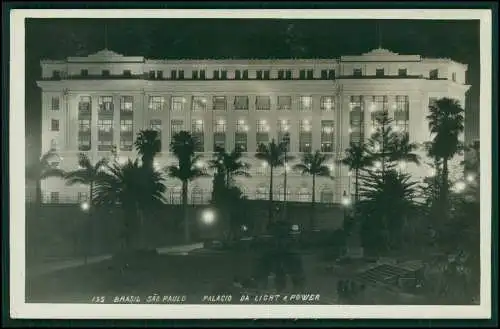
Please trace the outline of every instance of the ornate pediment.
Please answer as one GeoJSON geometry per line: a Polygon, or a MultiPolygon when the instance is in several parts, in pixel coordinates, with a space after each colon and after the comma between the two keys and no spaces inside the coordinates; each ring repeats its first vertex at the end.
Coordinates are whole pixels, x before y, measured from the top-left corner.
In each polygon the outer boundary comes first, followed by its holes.
{"type": "Polygon", "coordinates": [[[113,51],[109,50],[105,48],[105,49],[99,51],[93,54],[88,55],[89,58],[100,57],[98,58],[109,57],[122,57],[124,56],[120,54],[113,51]]]}

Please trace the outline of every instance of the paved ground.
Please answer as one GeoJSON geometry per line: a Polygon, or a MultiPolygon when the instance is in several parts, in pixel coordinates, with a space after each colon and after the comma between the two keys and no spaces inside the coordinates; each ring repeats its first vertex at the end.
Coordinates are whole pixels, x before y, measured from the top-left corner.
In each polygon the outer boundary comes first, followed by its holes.
{"type": "MultiPolygon", "coordinates": [[[[85,261],[82,257],[78,259],[70,259],[55,261],[55,260],[34,266],[27,271],[27,276],[30,278],[36,277],[53,272],[71,268],[79,267],[85,265],[85,261]]],[[[172,246],[162,247],[157,249],[160,254],[187,255],[191,251],[198,249],[203,248],[203,243],[195,243],[195,244],[172,246]]],[[[87,258],[87,264],[93,264],[108,260],[112,258],[112,255],[103,255],[99,256],[95,256],[87,258]]]]}

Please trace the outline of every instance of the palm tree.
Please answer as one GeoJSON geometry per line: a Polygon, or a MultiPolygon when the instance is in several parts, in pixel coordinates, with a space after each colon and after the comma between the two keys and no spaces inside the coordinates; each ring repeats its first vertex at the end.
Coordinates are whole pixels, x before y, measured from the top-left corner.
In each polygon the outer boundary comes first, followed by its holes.
{"type": "Polygon", "coordinates": [[[429,156],[442,161],[442,171],[440,195],[442,216],[448,217],[448,202],[449,192],[448,175],[449,177],[448,161],[461,151],[461,142],[459,139],[460,134],[464,131],[464,111],[457,100],[446,98],[442,98],[429,106],[430,113],[427,117],[429,129],[433,136],[429,150],[429,156]]]}
{"type": "Polygon", "coordinates": [[[187,204],[188,202],[188,185],[190,181],[202,176],[206,176],[205,172],[196,165],[201,157],[200,155],[195,155],[196,141],[188,131],[181,131],[174,135],[170,147],[172,153],[174,154],[178,161],[178,165],[167,166],[166,170],[169,176],[179,179],[182,183],[182,203],[184,218],[184,229],[186,244],[190,241],[189,221],[187,204]]]}
{"type": "Polygon", "coordinates": [[[35,203],[37,208],[41,208],[42,200],[41,181],[47,178],[52,177],[64,177],[64,171],[60,169],[53,166],[50,162],[51,159],[58,156],[56,152],[51,150],[43,154],[39,160],[39,161],[26,168],[26,178],[35,181],[36,185],[36,192],[35,203]]]}
{"type": "Polygon", "coordinates": [[[274,168],[282,166],[285,164],[285,156],[286,144],[283,142],[277,144],[273,138],[269,144],[259,144],[257,151],[255,155],[256,158],[264,161],[270,168],[269,196],[269,222],[271,222],[273,217],[273,174],[274,168]]]}
{"type": "Polygon", "coordinates": [[[154,169],[154,158],[161,150],[161,142],[158,131],[150,129],[145,130],[141,130],[138,134],[134,145],[141,158],[144,167],[149,168],[152,170],[154,169]]]}
{"type": "MultiPolygon", "coordinates": [[[[80,153],[79,156],[78,164],[80,168],[74,171],[66,173],[64,177],[67,185],[76,185],[74,184],[89,185],[89,197],[88,201],[89,205],[89,209],[87,211],[89,218],[89,229],[92,222],[92,217],[94,202],[94,188],[95,184],[99,178],[102,171],[106,166],[108,162],[108,160],[104,158],[100,160],[93,166],[88,157],[84,153],[80,153]]],[[[86,253],[84,259],[86,265],[87,262],[87,255],[86,253]]]]}
{"type": "Polygon", "coordinates": [[[80,153],[78,161],[79,169],[66,173],[64,177],[67,185],[71,185],[80,184],[89,186],[89,200],[90,209],[92,209],[93,201],[94,186],[96,182],[99,178],[101,173],[108,163],[108,160],[104,158],[98,161],[93,165],[89,159],[84,153],[80,153]]]}
{"type": "Polygon", "coordinates": [[[166,189],[162,173],[157,171],[152,171],[145,167],[140,165],[138,160],[133,161],[129,159],[125,164],[113,163],[107,165],[106,170],[98,173],[98,178],[95,182],[95,193],[94,204],[101,205],[114,206],[119,205],[123,210],[124,215],[125,241],[125,248],[129,250],[132,245],[132,232],[139,231],[139,242],[136,247],[143,248],[143,232],[144,212],[153,207],[159,205],[164,204],[164,193],[166,189]]]}
{"type": "Polygon", "coordinates": [[[366,146],[367,145],[363,143],[357,144],[351,142],[349,148],[345,150],[346,154],[345,158],[341,159],[341,163],[347,166],[350,171],[354,171],[355,177],[355,202],[359,201],[359,185],[360,171],[367,166],[371,165],[371,161],[368,157],[366,146]]]}
{"type": "Polygon", "coordinates": [[[247,170],[251,167],[249,164],[241,160],[242,154],[240,150],[236,149],[229,153],[223,149],[219,148],[214,155],[214,159],[209,162],[211,168],[216,170],[219,173],[224,175],[226,188],[228,189],[233,181],[234,176],[240,176],[251,177],[247,170]]]}
{"type": "Polygon", "coordinates": [[[330,169],[324,163],[331,157],[318,151],[314,153],[310,152],[303,154],[302,158],[301,163],[295,165],[294,169],[302,172],[303,175],[307,174],[312,176],[312,195],[310,224],[311,230],[314,229],[314,224],[315,214],[314,212],[315,198],[316,176],[331,177],[330,169]]]}

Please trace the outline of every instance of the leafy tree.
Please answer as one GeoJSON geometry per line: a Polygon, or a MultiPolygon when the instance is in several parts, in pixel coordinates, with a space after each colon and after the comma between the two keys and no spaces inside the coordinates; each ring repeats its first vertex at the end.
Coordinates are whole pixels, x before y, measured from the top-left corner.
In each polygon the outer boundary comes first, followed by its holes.
{"type": "Polygon", "coordinates": [[[161,151],[161,142],[158,131],[150,129],[145,130],[141,130],[137,135],[134,145],[138,153],[141,157],[142,162],[144,167],[154,170],[154,159],[157,154],[161,151]]]}
{"type": "Polygon", "coordinates": [[[269,222],[271,222],[273,218],[273,173],[275,168],[285,165],[285,155],[286,145],[284,142],[276,143],[274,139],[268,144],[260,144],[255,155],[256,158],[264,161],[270,168],[269,195],[269,222]]]}
{"type": "Polygon", "coordinates": [[[449,188],[449,172],[448,163],[454,156],[460,152],[462,148],[462,144],[459,138],[464,129],[464,111],[457,100],[446,98],[442,98],[429,106],[429,114],[427,118],[430,131],[433,136],[428,152],[429,156],[442,162],[442,172],[440,194],[440,205],[441,211],[440,215],[444,218],[448,218],[449,188]]]}
{"type": "Polygon", "coordinates": [[[35,204],[37,208],[41,208],[42,200],[41,181],[50,177],[57,177],[64,178],[64,171],[58,168],[54,167],[51,163],[51,159],[58,157],[57,153],[54,151],[49,151],[41,156],[39,160],[35,163],[31,165],[26,168],[26,178],[35,181],[36,185],[36,195],[35,204]]]}
{"type": "Polygon", "coordinates": [[[179,179],[182,183],[182,203],[184,218],[184,228],[185,240],[188,244],[190,240],[188,205],[188,186],[189,182],[203,176],[206,176],[205,171],[197,166],[201,156],[195,155],[196,145],[197,142],[189,132],[185,131],[181,131],[174,135],[170,147],[171,152],[174,154],[178,161],[178,165],[167,166],[166,170],[169,176],[179,179]]]}
{"type": "Polygon", "coordinates": [[[383,172],[371,169],[366,171],[363,177],[363,184],[361,188],[361,198],[358,208],[362,222],[362,239],[364,247],[367,251],[379,252],[384,251],[388,251],[402,246],[403,229],[407,220],[411,218],[418,210],[418,203],[416,202],[417,192],[417,183],[411,181],[410,175],[399,172],[393,169],[383,172]]]}
{"type": "Polygon", "coordinates": [[[136,248],[142,248],[144,241],[143,233],[144,213],[153,207],[164,204],[164,194],[166,190],[161,172],[156,171],[152,171],[148,168],[140,165],[138,160],[133,161],[129,159],[125,164],[114,163],[108,164],[106,170],[98,173],[98,178],[95,182],[95,204],[105,206],[114,206],[119,205],[123,210],[124,218],[125,248],[130,249],[133,245],[133,233],[138,231],[139,241],[136,245],[136,248]]]}
{"type": "Polygon", "coordinates": [[[314,153],[309,152],[302,155],[301,163],[295,165],[294,169],[302,172],[303,175],[312,175],[312,193],[311,210],[310,225],[311,229],[314,229],[315,223],[315,210],[314,208],[315,204],[316,176],[331,177],[331,173],[329,167],[324,163],[330,158],[327,154],[322,154],[319,150],[314,153]]]}

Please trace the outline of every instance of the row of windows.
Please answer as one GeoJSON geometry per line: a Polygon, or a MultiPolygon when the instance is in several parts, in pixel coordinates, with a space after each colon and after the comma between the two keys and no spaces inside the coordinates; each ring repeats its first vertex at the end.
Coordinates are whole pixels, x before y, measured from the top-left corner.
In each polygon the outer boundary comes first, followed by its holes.
{"type": "MultiPolygon", "coordinates": [[[[271,70],[255,70],[255,79],[260,80],[268,80],[272,79],[285,80],[293,80],[293,70],[289,69],[279,69],[275,77],[271,75],[271,70]]],[[[227,70],[213,70],[211,78],[215,80],[226,80],[230,78],[238,80],[249,80],[249,70],[235,70],[233,75],[229,77],[227,70]]],[[[322,69],[320,74],[320,79],[325,80],[331,80],[336,78],[336,71],[333,69],[322,69]]],[[[304,80],[311,80],[315,78],[313,69],[301,69],[299,72],[299,79],[304,80]]],[[[207,79],[206,70],[192,70],[190,80],[203,80],[207,79]]],[[[184,70],[171,70],[169,79],[174,80],[183,80],[187,78],[184,70]]],[[[157,79],[161,80],[165,78],[163,70],[151,70],[147,73],[149,79],[157,79]]],[[[429,71],[429,79],[439,79],[439,69],[433,69],[429,71]]],[[[375,77],[385,77],[386,73],[384,68],[376,68],[375,77]]],[[[354,68],[351,75],[357,77],[363,76],[363,70],[360,68],[354,68]]],[[[398,71],[398,77],[407,77],[408,73],[406,68],[400,68],[398,71]]],[[[57,79],[61,79],[61,71],[52,70],[52,78],[57,79]]],[[[101,77],[111,77],[111,72],[107,68],[101,71],[101,77]]],[[[132,77],[132,70],[123,70],[121,75],[124,77],[132,77]]],[[[79,75],[82,77],[88,77],[89,73],[88,69],[82,69],[79,75]]],[[[452,80],[456,82],[456,73],[452,72],[452,80]]]]}
{"type": "MultiPolygon", "coordinates": [[[[206,111],[208,99],[204,96],[191,96],[191,111],[206,111]]],[[[148,109],[152,111],[162,111],[165,107],[165,97],[161,96],[149,96],[148,109]]],[[[98,106],[99,112],[108,112],[113,111],[113,96],[98,96],[98,106]]],[[[185,97],[179,96],[171,96],[170,109],[174,112],[181,112],[185,110],[187,101],[185,97]]],[[[212,96],[212,110],[221,111],[226,111],[228,107],[228,98],[225,96],[212,96]]],[[[233,110],[249,110],[249,96],[234,96],[233,110]]],[[[271,110],[271,96],[256,96],[255,103],[256,110],[271,110]]],[[[292,110],[292,96],[277,96],[277,110],[292,110]]],[[[313,100],[312,96],[298,96],[299,111],[312,111],[313,100]]],[[[322,111],[330,111],[334,110],[335,101],[333,96],[321,96],[320,101],[320,107],[322,111]]],[[[120,96],[120,111],[125,112],[133,112],[133,96],[120,96]]],[[[90,96],[80,96],[78,108],[80,113],[90,113],[91,109],[91,100],[90,96]]],[[[59,110],[59,97],[52,97],[52,110],[59,110]]]]}
{"type": "MultiPolygon", "coordinates": [[[[302,188],[292,194],[287,188],[287,200],[295,200],[303,202],[308,202],[312,201],[312,192],[307,188],[302,188]]],[[[211,196],[211,192],[204,191],[200,188],[194,188],[190,194],[190,202],[193,204],[201,204],[206,203],[211,196]]],[[[172,188],[168,194],[167,202],[174,204],[181,204],[182,200],[182,193],[180,187],[172,188]]],[[[243,193],[248,197],[263,200],[268,199],[269,195],[268,187],[257,187],[253,195],[249,195],[249,193],[243,193]]],[[[320,197],[318,201],[322,203],[333,203],[334,199],[334,193],[330,188],[326,188],[320,191],[320,197]]],[[[62,201],[59,192],[50,192],[48,202],[53,203],[59,203],[62,201]]],[[[79,203],[85,202],[89,200],[88,192],[78,192],[76,201],[79,203]]],[[[280,201],[284,200],[284,189],[280,188],[273,193],[274,200],[280,201]]]]}

